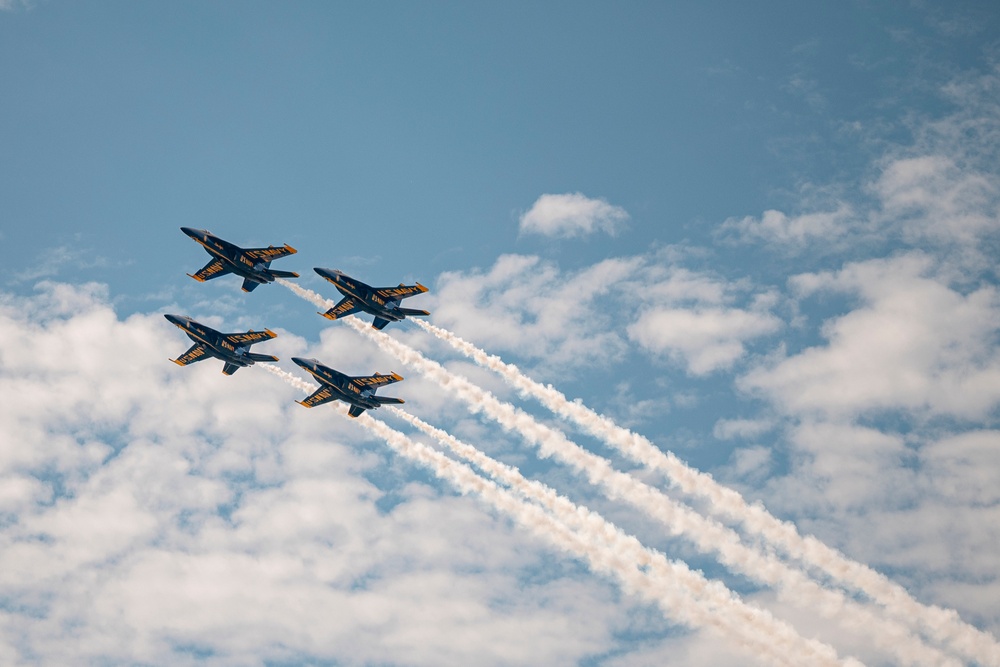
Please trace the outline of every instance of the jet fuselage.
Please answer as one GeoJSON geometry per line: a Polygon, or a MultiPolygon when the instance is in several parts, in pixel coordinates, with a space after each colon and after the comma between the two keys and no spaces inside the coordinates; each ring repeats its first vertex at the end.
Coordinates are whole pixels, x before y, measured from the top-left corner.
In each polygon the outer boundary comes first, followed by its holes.
{"type": "Polygon", "coordinates": [[[399,311],[400,300],[384,299],[370,286],[335,269],[313,268],[317,273],[332,283],[342,295],[353,299],[357,308],[371,315],[395,322],[405,319],[405,314],[399,311]]]}
{"type": "Polygon", "coordinates": [[[272,338],[276,335],[265,329],[261,334],[255,334],[251,331],[246,334],[223,334],[186,316],[167,314],[163,316],[173,324],[184,331],[189,338],[197,345],[203,346],[205,354],[223,361],[228,366],[245,367],[253,365],[258,360],[268,361],[277,360],[269,355],[255,355],[249,351],[252,343],[244,345],[236,343],[229,339],[235,336],[246,336],[257,335],[263,339],[272,338]]]}
{"type": "Polygon", "coordinates": [[[271,261],[263,261],[248,257],[241,247],[224,240],[207,231],[182,226],[181,231],[203,246],[210,255],[222,261],[225,268],[243,278],[259,284],[266,284],[275,281],[275,276],[269,269],[271,261]]]}
{"type": "Polygon", "coordinates": [[[373,388],[359,386],[353,382],[351,377],[337,371],[322,364],[315,359],[306,359],[293,357],[292,361],[304,369],[323,385],[330,387],[337,399],[364,409],[373,409],[379,407],[380,403],[371,398],[375,393],[373,388]]]}

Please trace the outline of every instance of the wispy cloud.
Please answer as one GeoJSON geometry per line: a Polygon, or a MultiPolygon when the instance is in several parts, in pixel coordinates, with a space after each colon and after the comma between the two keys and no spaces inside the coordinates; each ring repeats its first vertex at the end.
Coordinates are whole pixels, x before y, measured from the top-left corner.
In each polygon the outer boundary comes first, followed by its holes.
{"type": "Polygon", "coordinates": [[[612,205],[603,199],[591,199],[580,193],[543,194],[529,210],[521,215],[519,221],[519,229],[522,234],[537,234],[545,236],[569,238],[587,236],[599,231],[615,236],[622,230],[629,217],[628,213],[620,207],[612,205]]]}

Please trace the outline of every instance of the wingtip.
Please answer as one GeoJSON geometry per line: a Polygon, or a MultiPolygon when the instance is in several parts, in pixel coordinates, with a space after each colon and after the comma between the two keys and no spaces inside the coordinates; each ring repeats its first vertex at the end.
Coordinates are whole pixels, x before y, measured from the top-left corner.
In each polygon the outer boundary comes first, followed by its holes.
{"type": "Polygon", "coordinates": [[[284,244],[285,249],[289,251],[290,254],[294,254],[297,253],[297,250],[291,246],[287,244],[284,244]]]}
{"type": "Polygon", "coordinates": [[[206,281],[202,278],[198,276],[189,273],[185,275],[187,275],[192,278],[199,282],[204,282],[206,281]]]}
{"type": "Polygon", "coordinates": [[[270,330],[266,328],[265,327],[264,333],[268,334],[271,338],[273,338],[277,337],[277,334],[270,330]]]}
{"type": "Polygon", "coordinates": [[[391,377],[396,381],[402,381],[404,378],[397,373],[393,371],[392,373],[391,371],[391,377]]]}
{"type": "Polygon", "coordinates": [[[317,313],[328,319],[332,320],[336,320],[337,318],[336,314],[332,314],[329,312],[319,312],[317,313]]]}
{"type": "Polygon", "coordinates": [[[186,364],[184,364],[179,361],[175,359],[170,359],[168,360],[178,365],[183,367],[186,364]]]}
{"type": "Polygon", "coordinates": [[[418,282],[417,281],[416,286],[422,292],[427,292],[428,288],[420,283],[418,282]]]}
{"type": "Polygon", "coordinates": [[[308,405],[301,401],[297,400],[294,402],[307,408],[311,408],[313,406],[308,405]]]}

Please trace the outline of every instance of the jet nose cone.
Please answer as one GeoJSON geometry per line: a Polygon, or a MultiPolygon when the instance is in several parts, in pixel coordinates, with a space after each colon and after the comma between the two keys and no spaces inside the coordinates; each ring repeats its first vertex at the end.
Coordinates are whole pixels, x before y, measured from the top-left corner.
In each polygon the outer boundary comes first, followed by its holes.
{"type": "Polygon", "coordinates": [[[314,267],[314,271],[323,277],[333,281],[337,281],[342,274],[339,270],[316,267],[314,267]]]}
{"type": "Polygon", "coordinates": [[[301,357],[292,357],[292,361],[293,361],[300,366],[310,372],[315,371],[319,366],[319,362],[314,359],[304,359],[301,357]]]}
{"type": "Polygon", "coordinates": [[[204,238],[205,234],[205,230],[200,230],[195,228],[187,227],[180,227],[181,231],[190,237],[196,239],[200,238],[204,238]]]}
{"type": "Polygon", "coordinates": [[[177,326],[184,326],[187,318],[171,314],[164,314],[165,319],[177,326]]]}

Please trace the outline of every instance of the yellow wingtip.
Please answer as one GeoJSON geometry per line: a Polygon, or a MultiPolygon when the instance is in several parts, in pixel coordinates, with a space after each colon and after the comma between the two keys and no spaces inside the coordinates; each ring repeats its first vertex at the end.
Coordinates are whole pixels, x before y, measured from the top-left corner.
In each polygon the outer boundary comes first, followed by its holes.
{"type": "Polygon", "coordinates": [[[187,275],[192,278],[199,282],[205,282],[205,279],[200,277],[196,275],[190,274],[189,273],[185,275],[187,275]]]}

